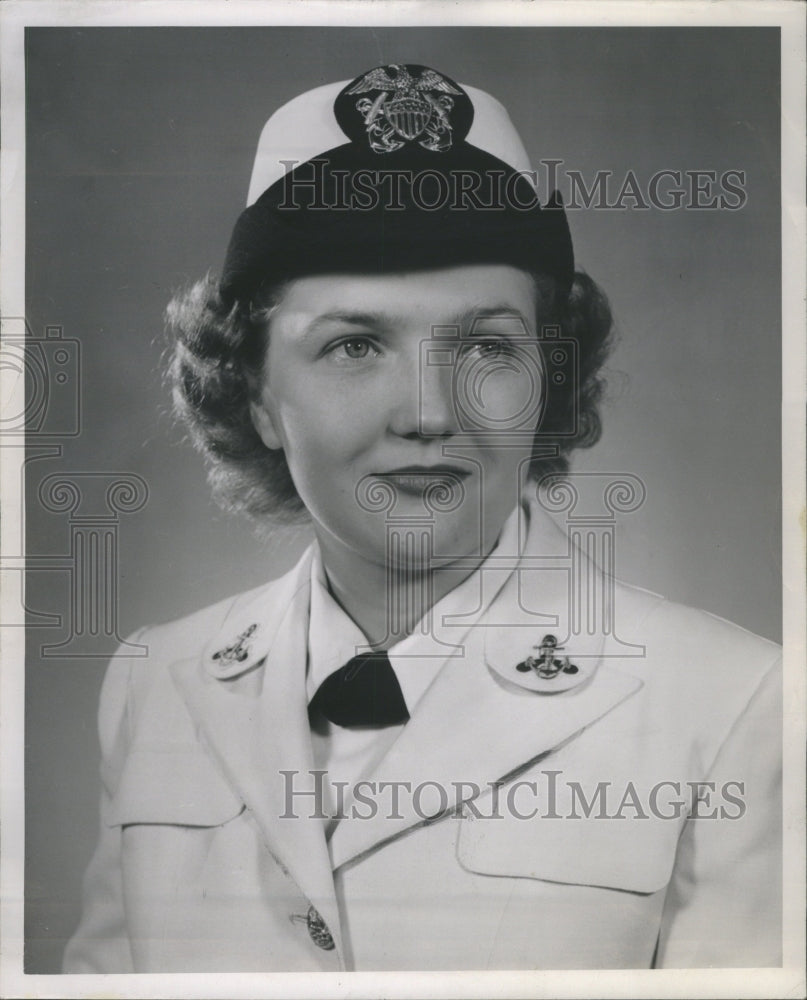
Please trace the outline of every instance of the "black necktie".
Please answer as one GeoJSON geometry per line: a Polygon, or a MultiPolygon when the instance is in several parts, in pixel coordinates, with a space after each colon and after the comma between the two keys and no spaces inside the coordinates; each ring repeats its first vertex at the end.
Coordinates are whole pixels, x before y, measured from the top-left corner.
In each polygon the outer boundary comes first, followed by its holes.
{"type": "Polygon", "coordinates": [[[309,706],[309,711],[320,713],[333,723],[343,727],[370,726],[383,727],[405,723],[410,718],[401,688],[386,652],[373,652],[353,657],[348,663],[328,676],[318,689],[309,706]]]}

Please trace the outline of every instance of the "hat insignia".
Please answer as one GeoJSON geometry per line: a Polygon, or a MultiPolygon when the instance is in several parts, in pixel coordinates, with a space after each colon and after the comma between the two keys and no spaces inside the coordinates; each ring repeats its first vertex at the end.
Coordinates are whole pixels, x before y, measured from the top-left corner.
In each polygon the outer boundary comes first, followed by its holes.
{"type": "Polygon", "coordinates": [[[449,115],[454,106],[452,95],[462,95],[460,91],[434,70],[424,67],[418,76],[414,76],[406,65],[391,64],[385,67],[378,67],[366,73],[345,92],[349,95],[368,94],[373,91],[381,92],[374,98],[365,95],[356,102],[355,107],[363,118],[370,147],[376,153],[392,152],[415,140],[424,148],[431,151],[442,152],[451,148],[453,141],[453,131],[449,115]]]}

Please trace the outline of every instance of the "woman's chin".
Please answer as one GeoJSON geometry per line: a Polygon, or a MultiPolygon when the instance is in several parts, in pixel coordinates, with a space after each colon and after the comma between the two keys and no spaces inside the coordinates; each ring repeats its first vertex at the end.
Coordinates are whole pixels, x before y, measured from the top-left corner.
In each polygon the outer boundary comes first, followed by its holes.
{"type": "Polygon", "coordinates": [[[478,520],[459,518],[454,515],[440,515],[428,521],[414,519],[386,520],[373,524],[374,518],[367,517],[361,531],[354,534],[346,544],[360,558],[395,571],[406,570],[420,574],[449,566],[457,560],[484,556],[489,547],[485,546],[478,520]]]}

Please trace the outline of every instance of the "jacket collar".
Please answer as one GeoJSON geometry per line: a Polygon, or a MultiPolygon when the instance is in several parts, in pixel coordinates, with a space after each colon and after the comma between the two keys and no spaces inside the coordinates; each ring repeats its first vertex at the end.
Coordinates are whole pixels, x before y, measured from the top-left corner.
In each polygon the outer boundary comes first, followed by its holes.
{"type": "MultiPolygon", "coordinates": [[[[574,584],[585,578],[598,588],[606,579],[580,552],[571,560],[570,543],[544,512],[533,506],[526,546],[516,569],[481,618],[470,628],[458,619],[456,637],[462,652],[449,659],[373,775],[377,788],[384,782],[406,782],[412,788],[435,781],[447,794],[445,813],[491,783],[511,778],[614,708],[641,688],[641,681],[619,670],[608,646],[614,638],[597,628],[584,632],[573,626],[580,610],[573,607],[574,584]],[[553,635],[577,671],[548,678],[515,669],[531,655],[536,659],[547,635],[553,635]]],[[[423,803],[403,794],[393,819],[382,806],[371,819],[347,817],[338,824],[327,846],[322,823],[281,819],[288,811],[281,771],[307,775],[313,768],[305,686],[306,646],[311,550],[288,575],[238,603],[199,659],[176,662],[171,670],[203,737],[231,783],[255,816],[269,848],[324,917],[339,947],[338,922],[332,871],[425,821],[423,803]]]]}

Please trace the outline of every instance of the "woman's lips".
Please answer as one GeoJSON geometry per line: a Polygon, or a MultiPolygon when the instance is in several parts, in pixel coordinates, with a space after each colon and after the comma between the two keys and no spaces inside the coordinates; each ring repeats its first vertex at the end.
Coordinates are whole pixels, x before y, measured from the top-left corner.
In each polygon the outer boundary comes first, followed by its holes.
{"type": "Polygon", "coordinates": [[[458,487],[465,478],[470,474],[469,470],[458,467],[440,466],[418,467],[412,466],[395,469],[375,475],[379,478],[390,483],[403,492],[421,495],[427,490],[436,487],[452,489],[458,487]]]}

